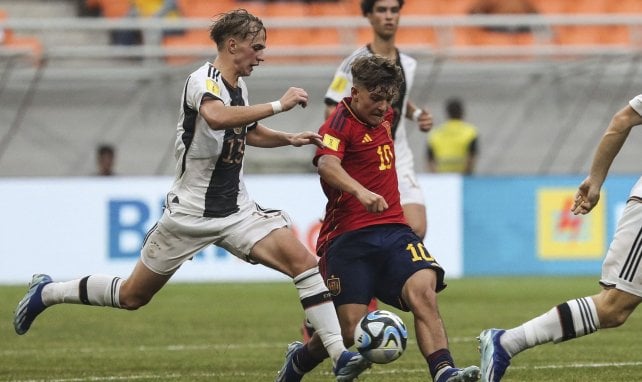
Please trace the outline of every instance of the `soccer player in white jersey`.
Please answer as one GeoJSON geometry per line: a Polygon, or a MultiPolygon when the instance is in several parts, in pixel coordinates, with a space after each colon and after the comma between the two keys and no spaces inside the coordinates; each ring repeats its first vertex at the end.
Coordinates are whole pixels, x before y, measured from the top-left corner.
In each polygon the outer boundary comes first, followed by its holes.
{"type": "Polygon", "coordinates": [[[400,12],[405,0],[361,0],[361,7],[362,13],[369,21],[372,27],[373,39],[370,43],[356,50],[340,64],[326,93],[324,101],[326,105],[325,117],[327,118],[342,99],[350,95],[352,84],[352,77],[350,72],[352,63],[357,57],[370,54],[377,54],[394,61],[402,68],[404,81],[400,85],[401,91],[399,99],[393,104],[395,115],[393,126],[393,136],[396,155],[397,172],[402,206],[406,219],[413,230],[420,238],[424,239],[427,228],[427,223],[424,197],[415,175],[413,155],[407,140],[405,124],[408,119],[416,122],[421,130],[427,132],[432,126],[432,117],[430,113],[418,107],[408,99],[413,83],[417,63],[415,59],[399,51],[395,45],[395,37],[399,24],[400,12]]]}
{"type": "Polygon", "coordinates": [[[95,275],[65,282],[55,282],[46,274],[34,275],[27,293],[19,303],[14,315],[14,329],[19,334],[25,334],[37,316],[51,305],[66,303],[113,307],[134,310],[148,303],[183,263],[204,247],[213,244],[224,248],[234,255],[252,264],[260,263],[292,277],[307,318],[313,323],[323,337],[323,344],[331,355],[337,380],[350,382],[371,364],[358,353],[347,351],[342,340],[340,327],[330,295],[318,270],[316,259],[294,235],[287,213],[279,210],[261,208],[248,195],[242,178],[245,144],[261,147],[298,146],[309,144],[323,145],[319,135],[310,131],[293,134],[270,129],[257,121],[307,103],[309,97],[303,88],[290,87],[278,101],[254,105],[249,105],[247,88],[242,77],[247,76],[262,62],[266,41],[266,30],[261,20],[242,9],[220,14],[210,29],[210,36],[218,48],[214,63],[207,62],[188,77],[182,95],[182,104],[176,139],[176,176],[166,199],[166,205],[162,217],[146,236],[139,260],[129,278],[95,275]]]}
{"type": "MultiPolygon", "coordinates": [[[[512,358],[522,351],[541,344],[551,342],[558,343],[593,333],[600,328],[613,328],[622,325],[642,301],[642,269],[639,262],[642,257],[642,176],[633,187],[602,266],[602,274],[599,283],[603,289],[595,295],[574,299],[560,304],[540,316],[509,330],[489,329],[482,331],[479,338],[481,357],[482,382],[497,382],[501,380],[512,358]]],[[[617,112],[612,118],[598,146],[588,175],[580,185],[576,194],[572,212],[577,215],[589,213],[599,201],[601,189],[613,161],[625,142],[632,128],[642,124],[642,94],[630,100],[628,105],[617,112]]]]}

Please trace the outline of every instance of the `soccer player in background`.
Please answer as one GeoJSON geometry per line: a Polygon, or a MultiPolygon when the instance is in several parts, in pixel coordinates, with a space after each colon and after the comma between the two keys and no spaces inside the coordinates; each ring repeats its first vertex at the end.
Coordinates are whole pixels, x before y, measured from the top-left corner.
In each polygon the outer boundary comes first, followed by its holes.
{"type": "MultiPolygon", "coordinates": [[[[434,382],[469,382],[479,380],[479,367],[471,366],[464,369],[456,368],[448,347],[447,335],[438,309],[437,293],[444,288],[444,271],[426,249],[421,239],[408,225],[401,206],[395,165],[396,155],[392,134],[395,113],[392,106],[399,95],[399,85],[402,81],[402,70],[395,62],[378,55],[363,55],[354,60],[351,71],[353,82],[351,96],[343,99],[319,130],[326,147],[317,149],[313,162],[317,166],[323,190],[328,200],[317,244],[317,254],[321,256],[320,267],[333,296],[346,346],[353,346],[354,330],[358,322],[367,312],[369,302],[375,297],[387,304],[413,313],[418,346],[427,363],[429,372],[434,382]]],[[[327,357],[317,331],[307,343],[295,342],[289,345],[285,362],[276,381],[282,382],[298,381],[327,357]]]]}
{"type": "MultiPolygon", "coordinates": [[[[497,382],[501,380],[513,357],[526,349],[549,342],[558,343],[593,333],[600,328],[613,328],[622,325],[642,301],[642,270],[639,266],[642,255],[642,176],[633,187],[602,266],[602,274],[599,283],[603,289],[595,295],[575,299],[560,304],[543,314],[512,329],[489,329],[482,331],[479,338],[481,358],[482,382],[497,382]]],[[[600,142],[594,155],[589,174],[580,185],[576,194],[572,211],[576,215],[589,213],[599,201],[601,189],[613,161],[625,142],[632,128],[642,124],[642,94],[630,100],[628,105],[617,112],[612,118],[600,142]]]]}
{"type": "Polygon", "coordinates": [[[55,282],[46,274],[34,275],[27,293],[19,303],[14,315],[14,329],[20,336],[28,331],[36,317],[50,306],[63,303],[81,304],[135,310],[147,304],[184,262],[204,247],[214,244],[224,248],[237,257],[252,264],[260,263],[292,277],[308,320],[312,322],[323,339],[323,345],[331,355],[337,380],[350,381],[370,364],[358,353],[347,351],[343,343],[338,319],[327,288],[319,272],[316,259],[294,235],[288,215],[280,210],[262,208],[249,197],[242,178],[245,144],[267,148],[291,145],[296,147],[309,144],[323,145],[318,134],[311,132],[292,134],[270,129],[257,121],[307,103],[308,95],[303,88],[290,87],[276,102],[249,105],[247,88],[243,79],[262,63],[266,40],[266,30],[261,20],[242,9],[220,14],[210,29],[210,36],[218,48],[214,63],[207,62],[188,77],[182,95],[182,104],[176,138],[176,176],[167,197],[163,215],[146,236],[139,260],[128,279],[102,275],[92,275],[66,282],[55,282]]]}
{"type": "Polygon", "coordinates": [[[350,96],[352,81],[352,76],[350,70],[352,62],[357,58],[364,55],[377,54],[392,60],[403,70],[400,85],[400,96],[392,106],[395,113],[392,125],[392,134],[397,155],[397,172],[401,197],[401,205],[409,225],[422,240],[425,236],[427,229],[426,211],[424,198],[415,173],[413,155],[407,140],[405,121],[411,120],[416,122],[421,131],[426,132],[432,127],[432,117],[430,113],[420,108],[410,101],[409,96],[413,83],[417,63],[415,59],[406,54],[400,52],[395,45],[395,39],[400,19],[400,12],[404,4],[404,0],[361,0],[362,15],[367,18],[372,28],[373,37],[371,42],[355,51],[342,61],[337,70],[325,96],[326,111],[324,116],[327,118],[344,97],[350,96]]]}

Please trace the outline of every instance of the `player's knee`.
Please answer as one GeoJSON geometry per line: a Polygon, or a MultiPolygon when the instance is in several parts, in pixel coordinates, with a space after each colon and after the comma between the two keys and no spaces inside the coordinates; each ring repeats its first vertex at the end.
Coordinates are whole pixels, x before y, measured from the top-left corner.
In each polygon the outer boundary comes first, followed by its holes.
{"type": "Polygon", "coordinates": [[[620,326],[626,322],[628,318],[636,308],[640,302],[640,299],[616,290],[607,290],[594,297],[596,307],[601,328],[612,328],[620,326]]]}
{"type": "Polygon", "coordinates": [[[151,299],[151,296],[135,295],[120,295],[120,304],[123,309],[130,310],[136,310],[145,305],[148,304],[151,299]]]}
{"type": "Polygon", "coordinates": [[[614,328],[620,326],[626,322],[631,313],[631,311],[621,309],[615,306],[611,305],[610,306],[602,307],[600,313],[600,326],[603,328],[614,328]]]}
{"type": "Polygon", "coordinates": [[[412,311],[418,310],[422,310],[425,308],[436,309],[437,305],[436,292],[431,288],[409,288],[405,295],[405,299],[407,304],[412,311]]]}

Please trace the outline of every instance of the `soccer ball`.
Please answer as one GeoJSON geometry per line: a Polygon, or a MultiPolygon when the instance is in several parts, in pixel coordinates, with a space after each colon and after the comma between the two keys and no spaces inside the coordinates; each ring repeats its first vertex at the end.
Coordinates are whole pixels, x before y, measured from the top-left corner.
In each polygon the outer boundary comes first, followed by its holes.
{"type": "Polygon", "coordinates": [[[354,339],[357,349],[362,355],[373,363],[384,364],[392,362],[401,356],[405,350],[407,341],[407,329],[400,317],[393,313],[385,310],[376,310],[367,314],[360,320],[355,329],[354,335],[354,339]]]}

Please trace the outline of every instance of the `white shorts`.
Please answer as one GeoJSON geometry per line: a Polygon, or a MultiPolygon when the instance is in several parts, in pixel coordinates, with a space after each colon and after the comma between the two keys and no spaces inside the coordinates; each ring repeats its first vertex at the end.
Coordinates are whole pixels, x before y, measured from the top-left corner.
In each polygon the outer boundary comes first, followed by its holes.
{"type": "Polygon", "coordinates": [[[642,268],[639,266],[642,258],[642,202],[634,200],[630,200],[627,204],[619,221],[615,234],[603,263],[602,268],[602,276],[600,284],[608,288],[614,288],[642,297],[642,268]]]}
{"type": "Polygon", "coordinates": [[[250,255],[253,246],[260,240],[276,229],[291,226],[291,219],[284,211],[263,209],[255,203],[249,203],[238,212],[232,215],[222,218],[214,218],[190,215],[179,212],[171,212],[166,208],[157,224],[148,232],[141,253],[141,261],[153,272],[163,275],[173,274],[184,262],[191,259],[198,251],[211,244],[224,248],[237,257],[247,262],[255,264],[250,255]]]}
{"type": "Polygon", "coordinates": [[[401,205],[416,204],[425,205],[424,196],[417,179],[414,168],[414,161],[412,152],[407,141],[404,125],[400,124],[398,128],[396,137],[394,142],[396,158],[395,163],[398,179],[401,205]]]}
{"type": "Polygon", "coordinates": [[[414,204],[419,204],[423,205],[425,204],[423,192],[419,185],[417,178],[412,168],[408,171],[398,168],[397,172],[399,187],[401,205],[414,204]]]}

